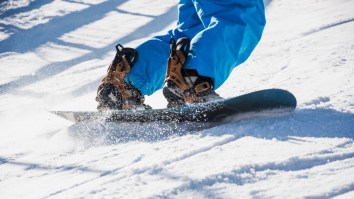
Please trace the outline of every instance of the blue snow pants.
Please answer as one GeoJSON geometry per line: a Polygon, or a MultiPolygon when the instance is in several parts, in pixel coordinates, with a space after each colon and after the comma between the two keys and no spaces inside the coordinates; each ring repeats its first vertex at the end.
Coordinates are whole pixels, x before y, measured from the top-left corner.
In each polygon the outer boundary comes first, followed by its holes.
{"type": "Polygon", "coordinates": [[[165,35],[155,37],[143,43],[136,48],[139,54],[138,60],[128,75],[129,81],[145,95],[150,95],[163,87],[167,66],[167,62],[169,55],[170,38],[173,37],[177,40],[182,37],[188,37],[191,41],[191,49],[185,64],[185,68],[198,70],[199,75],[211,77],[215,90],[222,85],[236,66],[242,63],[248,58],[260,39],[265,25],[265,17],[263,0],[180,0],[178,6],[178,18],[177,27],[169,32],[165,35]]]}

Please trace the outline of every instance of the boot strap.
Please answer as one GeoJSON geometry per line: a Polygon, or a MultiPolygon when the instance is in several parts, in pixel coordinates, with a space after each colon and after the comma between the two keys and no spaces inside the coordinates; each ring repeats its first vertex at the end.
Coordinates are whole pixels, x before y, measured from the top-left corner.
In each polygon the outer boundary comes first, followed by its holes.
{"type": "Polygon", "coordinates": [[[184,98],[185,102],[190,103],[194,102],[199,101],[198,94],[211,89],[210,83],[206,81],[198,84],[194,86],[194,88],[189,85],[186,81],[182,74],[183,65],[186,61],[189,50],[189,40],[185,39],[179,40],[176,45],[176,42],[171,38],[170,56],[168,60],[168,66],[166,75],[165,82],[170,81],[174,82],[184,94],[184,98]],[[187,49],[185,48],[187,45],[187,49]]]}

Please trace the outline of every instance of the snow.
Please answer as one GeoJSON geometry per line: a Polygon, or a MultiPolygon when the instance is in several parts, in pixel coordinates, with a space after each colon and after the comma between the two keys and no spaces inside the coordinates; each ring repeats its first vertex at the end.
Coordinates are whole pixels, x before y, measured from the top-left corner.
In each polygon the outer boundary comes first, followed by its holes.
{"type": "MultiPolygon", "coordinates": [[[[223,125],[207,128],[206,124],[182,125],[155,123],[140,125],[130,123],[122,124],[99,125],[90,123],[74,125],[70,122],[50,114],[47,110],[95,110],[96,89],[114,55],[114,45],[118,43],[134,47],[147,38],[165,31],[174,26],[177,15],[175,0],[123,0],[119,1],[97,0],[7,0],[0,4],[0,198],[354,198],[354,37],[354,0],[280,0],[266,1],[267,24],[262,40],[249,60],[235,69],[228,80],[218,91],[224,98],[266,88],[280,88],[290,90],[298,99],[298,108],[293,114],[248,115],[230,118],[223,125]],[[177,131],[181,134],[172,136],[177,131]]],[[[147,103],[156,108],[167,106],[160,91],[147,98],[147,103]]]]}

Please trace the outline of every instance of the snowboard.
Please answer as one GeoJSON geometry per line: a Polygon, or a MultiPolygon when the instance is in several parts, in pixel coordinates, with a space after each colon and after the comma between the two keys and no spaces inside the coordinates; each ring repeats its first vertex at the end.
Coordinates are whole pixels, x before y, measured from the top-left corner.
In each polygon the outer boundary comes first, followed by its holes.
{"type": "Polygon", "coordinates": [[[296,107],[297,103],[295,96],[288,91],[280,89],[266,89],[230,98],[208,102],[171,108],[138,110],[114,110],[105,112],[89,111],[85,112],[67,111],[50,111],[59,116],[76,123],[86,121],[96,121],[119,122],[149,122],[160,121],[183,122],[218,122],[229,116],[244,114],[244,113],[259,112],[269,110],[293,111],[296,107]]]}

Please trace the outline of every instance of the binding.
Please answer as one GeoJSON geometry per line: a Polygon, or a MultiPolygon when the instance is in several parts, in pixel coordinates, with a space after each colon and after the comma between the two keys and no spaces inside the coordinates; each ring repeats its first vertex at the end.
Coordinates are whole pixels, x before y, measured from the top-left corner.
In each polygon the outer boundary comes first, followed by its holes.
{"type": "Polygon", "coordinates": [[[136,62],[138,58],[138,53],[135,49],[131,48],[125,48],[121,45],[117,43],[116,48],[117,52],[115,57],[108,69],[106,77],[102,81],[98,88],[97,93],[96,101],[99,102],[98,110],[103,111],[109,109],[127,110],[135,108],[142,105],[145,107],[144,103],[144,98],[140,92],[128,82],[127,84],[125,81],[126,77],[131,70],[132,67],[136,62]]]}
{"type": "MultiPolygon", "coordinates": [[[[199,76],[195,70],[189,70],[184,68],[184,65],[188,56],[189,51],[190,47],[190,40],[187,38],[181,38],[177,41],[173,38],[171,38],[170,43],[170,56],[168,60],[168,66],[166,74],[165,83],[166,87],[172,87],[176,86],[179,88],[181,95],[183,99],[183,103],[187,103],[191,104],[193,103],[202,101],[201,97],[204,97],[206,93],[213,89],[213,86],[211,82],[210,78],[199,76]],[[198,81],[192,79],[191,76],[194,76],[200,79],[199,80],[203,79],[205,81],[198,81]],[[175,85],[170,84],[172,81],[175,85]]],[[[164,91],[165,96],[169,101],[169,97],[172,97],[168,90],[164,91]]],[[[176,103],[180,106],[182,102],[180,98],[176,103]]],[[[175,96],[173,100],[178,100],[175,96]]]]}

